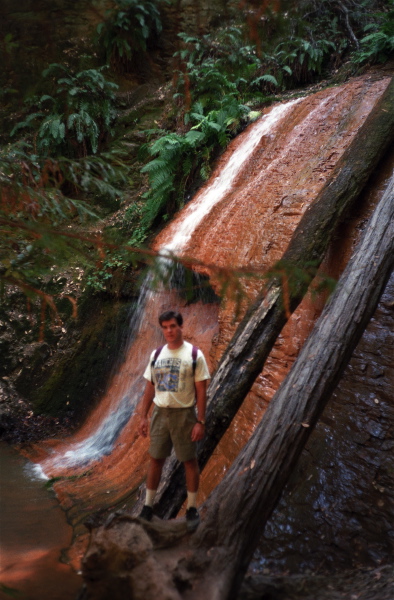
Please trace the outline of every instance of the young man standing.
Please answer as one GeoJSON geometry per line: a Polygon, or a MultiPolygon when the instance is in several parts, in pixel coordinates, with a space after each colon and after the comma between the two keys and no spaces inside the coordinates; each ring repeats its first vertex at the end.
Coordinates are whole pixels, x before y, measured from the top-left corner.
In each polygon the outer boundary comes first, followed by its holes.
{"type": "Polygon", "coordinates": [[[187,493],[187,506],[186,517],[189,528],[194,529],[199,524],[199,516],[196,506],[196,499],[199,483],[199,469],[196,456],[196,442],[203,438],[205,427],[206,395],[207,381],[210,377],[207,365],[202,352],[183,339],[183,319],[180,313],[172,311],[166,311],[159,316],[159,322],[166,342],[165,346],[152,352],[144,377],[147,381],[144,395],[141,403],[139,433],[147,438],[148,433],[148,412],[153,402],[154,406],[150,426],[150,458],[146,486],[146,499],[140,517],[150,521],[153,515],[153,502],[160,481],[163,465],[173,446],[177,458],[185,467],[187,493]]]}

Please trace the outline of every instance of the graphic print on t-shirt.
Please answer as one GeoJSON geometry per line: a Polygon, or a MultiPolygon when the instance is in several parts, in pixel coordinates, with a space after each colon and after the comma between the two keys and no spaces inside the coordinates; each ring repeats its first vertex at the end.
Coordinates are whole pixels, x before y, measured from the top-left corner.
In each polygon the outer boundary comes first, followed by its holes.
{"type": "Polygon", "coordinates": [[[154,369],[157,387],[158,391],[178,392],[180,376],[180,371],[182,360],[175,358],[169,358],[167,359],[160,359],[155,365],[154,369]]]}

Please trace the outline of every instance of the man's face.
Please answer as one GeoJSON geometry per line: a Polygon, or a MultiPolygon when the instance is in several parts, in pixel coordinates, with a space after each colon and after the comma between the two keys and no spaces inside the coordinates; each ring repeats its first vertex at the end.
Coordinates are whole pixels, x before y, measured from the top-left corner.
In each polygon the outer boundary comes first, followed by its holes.
{"type": "Polygon", "coordinates": [[[167,321],[163,321],[161,325],[162,331],[165,339],[168,344],[173,345],[180,345],[183,341],[183,333],[182,326],[179,326],[175,318],[174,318],[167,321]]]}

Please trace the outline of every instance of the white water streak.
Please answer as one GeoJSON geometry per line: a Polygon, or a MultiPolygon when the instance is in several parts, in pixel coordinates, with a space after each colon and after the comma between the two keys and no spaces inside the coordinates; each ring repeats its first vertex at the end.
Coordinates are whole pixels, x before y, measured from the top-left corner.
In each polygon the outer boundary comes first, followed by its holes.
{"type": "MultiPolygon", "coordinates": [[[[274,126],[284,117],[293,105],[302,99],[297,99],[289,102],[275,106],[270,112],[259,119],[245,134],[244,140],[231,155],[218,175],[185,209],[182,214],[182,221],[177,224],[175,234],[170,243],[161,248],[161,252],[178,254],[189,240],[197,227],[213,207],[224,198],[225,194],[231,190],[236,178],[261,140],[263,136],[272,131],[274,126]]],[[[45,471],[50,471],[51,467],[64,468],[84,465],[94,460],[99,460],[102,456],[110,454],[117,438],[121,431],[127,423],[133,411],[138,398],[132,392],[134,387],[133,382],[129,381],[126,389],[119,390],[118,405],[109,412],[94,433],[81,442],[73,444],[65,454],[52,457],[39,467],[36,473],[45,478],[45,471]]],[[[146,308],[151,298],[152,293],[149,288],[150,275],[142,287],[137,307],[132,317],[134,323],[132,339],[137,335],[145,319],[146,308]]]]}
{"type": "Polygon", "coordinates": [[[262,136],[266,135],[276,123],[280,121],[294,104],[298,103],[302,99],[297,99],[275,106],[270,112],[259,119],[251,129],[249,134],[233,153],[222,169],[219,176],[215,178],[201,194],[184,209],[182,222],[177,227],[176,232],[170,243],[165,245],[161,250],[174,254],[182,250],[199,224],[214,206],[224,198],[225,194],[229,192],[237,176],[261,140],[262,136]]]}

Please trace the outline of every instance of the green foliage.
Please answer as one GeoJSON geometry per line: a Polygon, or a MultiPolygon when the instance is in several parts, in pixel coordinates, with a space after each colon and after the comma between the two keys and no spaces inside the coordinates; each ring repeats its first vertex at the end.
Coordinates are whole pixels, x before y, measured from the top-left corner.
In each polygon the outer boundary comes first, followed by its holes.
{"type": "MultiPolygon", "coordinates": [[[[31,145],[26,142],[19,142],[15,144],[10,144],[0,150],[1,213],[6,217],[26,218],[30,221],[50,220],[53,225],[57,225],[61,221],[66,218],[66,213],[72,212],[82,218],[93,216],[92,212],[85,203],[77,201],[63,195],[60,188],[64,178],[59,162],[44,159],[33,153],[31,145]]],[[[67,160],[67,165],[70,170],[72,164],[81,164],[67,160]]],[[[76,175],[74,170],[74,179],[76,175]]]]}
{"type": "MultiPolygon", "coordinates": [[[[286,10],[274,11],[266,11],[262,19],[258,12],[253,16],[253,11],[249,18],[247,34],[255,41],[261,65],[252,82],[252,89],[269,92],[285,90],[318,80],[336,68],[358,48],[365,27],[369,27],[372,21],[376,21],[373,11],[378,2],[374,0],[365,0],[356,3],[351,0],[336,2],[329,0],[300,0],[300,2],[288,2],[286,10]]],[[[389,42],[385,37],[384,43],[388,49],[389,42]]],[[[378,42],[375,37],[370,43],[378,42]]]]}
{"type": "Polygon", "coordinates": [[[30,111],[24,120],[15,126],[12,135],[25,134],[22,139],[0,149],[0,230],[2,235],[0,246],[0,279],[3,283],[20,287],[29,296],[38,295],[55,310],[52,301],[43,284],[50,270],[76,258],[88,265],[97,260],[101,242],[99,237],[92,236],[94,251],[87,251],[90,242],[84,232],[76,233],[76,229],[89,220],[96,219],[100,204],[118,206],[128,175],[125,152],[115,145],[106,148],[114,121],[114,90],[118,87],[105,79],[101,70],[90,69],[74,74],[64,65],[52,64],[43,73],[49,91],[39,99],[33,98],[30,102],[30,111]]]}
{"type": "Polygon", "coordinates": [[[97,153],[107,141],[112,131],[112,127],[115,116],[114,107],[114,91],[118,85],[106,80],[101,69],[90,69],[74,74],[65,66],[58,64],[52,64],[44,71],[43,76],[48,80],[48,86],[52,92],[42,96],[35,104],[38,110],[27,115],[24,121],[17,124],[11,132],[11,137],[22,130],[29,130],[34,129],[34,137],[37,153],[46,156],[58,156],[79,157],[97,153]]]}
{"type": "Polygon", "coordinates": [[[265,53],[263,59],[264,69],[269,72],[258,77],[251,82],[252,87],[270,84],[283,90],[293,85],[313,79],[316,75],[320,76],[325,62],[336,50],[336,46],[334,42],[324,39],[316,40],[312,42],[302,38],[295,37],[282,42],[275,48],[272,54],[265,53]]]}
{"type": "Polygon", "coordinates": [[[14,37],[12,33],[9,33],[4,36],[3,43],[3,47],[6,54],[11,55],[19,46],[19,42],[14,41],[14,37]]]}
{"type": "Polygon", "coordinates": [[[394,50],[394,0],[389,0],[389,6],[387,12],[374,13],[375,22],[367,24],[364,29],[364,33],[368,33],[360,41],[360,51],[356,52],[353,57],[353,61],[357,64],[362,64],[368,62],[372,62],[383,63],[393,56],[394,50]]]}
{"type": "Polygon", "coordinates": [[[113,276],[113,272],[117,269],[121,269],[125,271],[129,265],[130,260],[126,257],[119,253],[113,252],[106,252],[106,258],[99,263],[99,266],[93,269],[89,270],[85,278],[85,282],[87,286],[96,292],[101,292],[106,290],[106,286],[113,276]]]}
{"type": "Polygon", "coordinates": [[[135,54],[141,52],[146,53],[149,42],[155,39],[162,31],[162,24],[157,1],[125,0],[117,0],[114,8],[107,12],[107,20],[97,26],[98,43],[103,46],[106,52],[107,63],[126,72],[130,69],[130,64],[135,54]]]}
{"type": "Polygon", "coordinates": [[[239,104],[233,96],[229,95],[223,97],[222,102],[215,102],[219,107],[215,110],[206,111],[201,101],[194,104],[186,119],[187,123],[192,125],[191,129],[184,134],[168,133],[158,138],[147,149],[149,156],[155,157],[142,168],[142,172],[149,175],[150,190],[143,196],[146,200],[142,222],[142,226],[146,228],[150,227],[157,217],[162,215],[165,220],[173,212],[182,206],[185,190],[189,178],[198,177],[203,180],[207,179],[209,175],[211,158],[218,150],[226,145],[230,137],[236,133],[242,119],[249,110],[243,105],[239,104]]]}
{"type": "Polygon", "coordinates": [[[175,54],[180,66],[177,72],[175,98],[190,94],[192,102],[198,101],[203,103],[206,109],[216,108],[219,101],[226,95],[235,95],[241,99],[250,78],[255,74],[261,63],[256,54],[256,48],[251,45],[245,45],[241,28],[237,27],[230,27],[219,31],[214,35],[206,35],[198,38],[181,33],[179,36],[183,42],[184,47],[175,54]]]}
{"type": "MultiPolygon", "coordinates": [[[[158,215],[168,213],[171,208],[174,212],[180,205],[180,195],[184,188],[187,177],[190,172],[197,153],[196,149],[198,138],[203,136],[197,132],[189,132],[185,135],[180,135],[176,133],[168,133],[155,141],[148,150],[150,156],[154,157],[149,163],[142,168],[142,172],[148,174],[150,186],[150,190],[143,195],[146,200],[142,222],[142,226],[148,229],[158,215]],[[172,206],[170,206],[170,200],[173,194],[177,196],[172,206]]],[[[167,218],[168,214],[163,217],[167,218]]]]}
{"type": "Polygon", "coordinates": [[[87,194],[119,196],[120,192],[114,184],[127,180],[119,155],[111,151],[104,155],[87,157],[76,160],[60,157],[57,161],[35,155],[30,144],[21,142],[0,149],[0,280],[5,284],[18,286],[30,296],[39,295],[47,297],[42,284],[43,280],[55,263],[58,268],[64,261],[73,262],[77,256],[85,265],[97,260],[97,251],[100,245],[97,240],[96,252],[87,252],[83,231],[79,234],[75,230],[79,225],[97,217],[89,204],[65,194],[62,189],[67,188],[87,194]],[[66,227],[70,224],[74,225],[71,231],[66,227]]]}
{"type": "Polygon", "coordinates": [[[243,46],[242,33],[239,28],[233,27],[220,31],[217,39],[208,35],[198,38],[184,34],[179,35],[185,46],[175,54],[179,66],[174,98],[178,102],[183,98],[189,98],[190,106],[185,106],[182,128],[189,130],[181,133],[153,131],[154,136],[160,135],[150,144],[144,148],[151,159],[142,169],[142,173],[148,173],[150,188],[143,196],[146,202],[141,223],[146,231],[160,216],[166,219],[182,206],[187,186],[194,180],[205,180],[209,177],[212,160],[217,154],[239,130],[246,121],[246,116],[250,110],[242,101],[244,87],[246,83],[245,74],[255,72],[259,62],[251,46],[243,46]]]}

